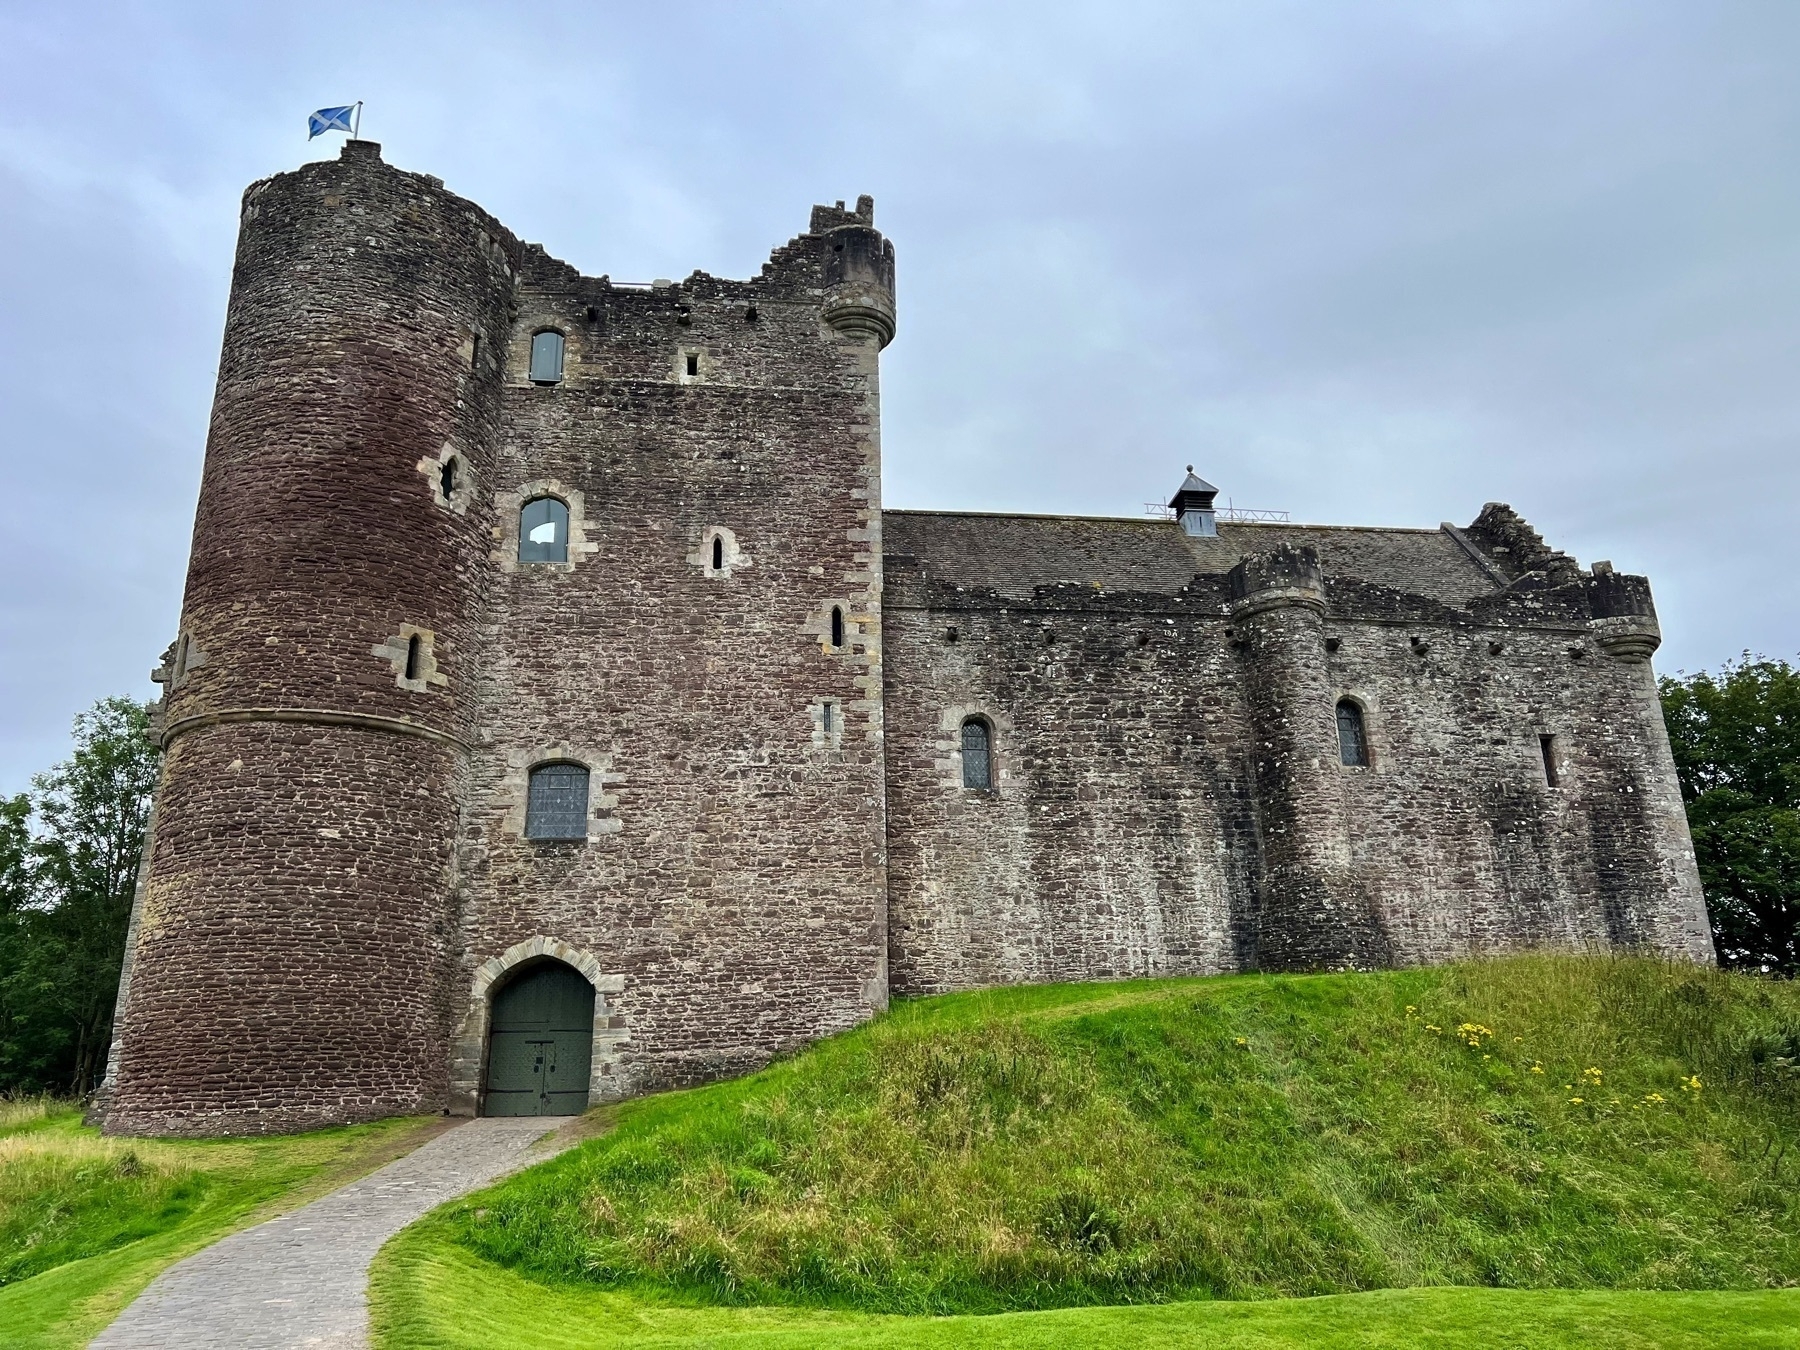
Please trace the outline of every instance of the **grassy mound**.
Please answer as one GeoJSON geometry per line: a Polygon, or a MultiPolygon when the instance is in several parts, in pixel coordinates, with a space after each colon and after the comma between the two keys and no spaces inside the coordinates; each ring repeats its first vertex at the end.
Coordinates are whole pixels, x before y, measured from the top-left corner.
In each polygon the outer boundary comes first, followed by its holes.
{"type": "Polygon", "coordinates": [[[344,1183],[414,1146],[439,1123],[409,1119],[291,1136],[215,1141],[110,1139],[81,1124],[78,1110],[65,1103],[35,1099],[0,1103],[0,1343],[8,1347],[73,1347],[87,1344],[162,1268],[236,1228],[344,1183]]]}
{"type": "Polygon", "coordinates": [[[1640,959],[1532,957],[1427,971],[1013,989],[921,1001],[748,1079],[629,1104],[611,1133],[430,1220],[452,1245],[538,1281],[693,1303],[808,1306],[892,1313],[976,1313],[1082,1305],[1331,1294],[1415,1285],[1747,1290],[1800,1283],[1800,988],[1640,959]]]}

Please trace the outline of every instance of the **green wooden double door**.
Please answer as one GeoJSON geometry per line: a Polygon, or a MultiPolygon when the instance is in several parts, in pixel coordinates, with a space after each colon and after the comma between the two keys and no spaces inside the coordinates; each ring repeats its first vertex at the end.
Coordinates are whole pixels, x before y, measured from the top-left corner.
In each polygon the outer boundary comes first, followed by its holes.
{"type": "Polygon", "coordinates": [[[574,1115],[586,1110],[592,1049],[594,989],[576,970],[559,962],[543,962],[506,984],[492,1001],[485,1115],[497,1116],[574,1115]]]}

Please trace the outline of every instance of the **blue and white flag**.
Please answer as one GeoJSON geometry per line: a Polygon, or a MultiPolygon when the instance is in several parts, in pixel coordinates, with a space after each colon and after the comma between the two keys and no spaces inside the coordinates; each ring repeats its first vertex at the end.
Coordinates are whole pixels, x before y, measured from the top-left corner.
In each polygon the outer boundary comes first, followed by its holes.
{"type": "Polygon", "coordinates": [[[340,107],[323,108],[310,114],[308,119],[309,133],[309,141],[319,135],[332,130],[340,130],[354,133],[352,114],[359,105],[353,104],[340,107]]]}

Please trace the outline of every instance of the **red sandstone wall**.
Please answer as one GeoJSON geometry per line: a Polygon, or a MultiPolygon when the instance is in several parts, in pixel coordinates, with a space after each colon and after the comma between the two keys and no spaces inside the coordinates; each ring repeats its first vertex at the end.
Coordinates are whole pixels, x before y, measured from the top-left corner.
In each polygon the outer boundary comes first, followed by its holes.
{"type": "MultiPolygon", "coordinates": [[[[775,272],[752,284],[697,277],[659,291],[615,288],[539,258],[523,290],[508,363],[505,430],[495,486],[505,499],[488,569],[495,595],[482,724],[462,853],[468,898],[463,957],[469,969],[539,935],[575,945],[619,984],[607,1000],[626,1037],[598,1085],[607,1096],[741,1071],[779,1051],[860,1021],[886,1004],[877,350],[874,336],[835,332],[820,321],[831,235],[807,235],[778,255],[775,272]],[[591,768],[593,822],[584,842],[533,841],[522,836],[526,774],[534,761],[569,757],[591,768]],[[516,505],[536,489],[561,495],[579,514],[573,560],[565,567],[517,563],[516,505]],[[549,325],[567,333],[566,379],[550,388],[525,380],[530,334],[549,325]],[[729,576],[709,575],[708,528],[730,530],[729,576]],[[847,618],[844,649],[828,648],[832,604],[847,618]],[[822,727],[823,702],[834,704],[832,730],[822,727]]],[[[459,1084],[459,1101],[473,1105],[473,1081],[459,1084]]]]}
{"type": "Polygon", "coordinates": [[[445,1098],[452,849],[462,749],[470,733],[481,597],[470,581],[488,553],[487,498],[447,503],[434,483],[432,460],[453,451],[476,483],[492,478],[499,367],[475,340],[505,335],[516,247],[490,220],[431,180],[383,167],[372,143],[350,143],[342,159],[266,180],[247,191],[178,643],[164,714],[169,747],[108,1107],[108,1128],[125,1131],[222,1132],[286,1128],[441,1106],[445,1098]],[[390,644],[416,631],[427,649],[421,679],[403,683],[390,644]]]}

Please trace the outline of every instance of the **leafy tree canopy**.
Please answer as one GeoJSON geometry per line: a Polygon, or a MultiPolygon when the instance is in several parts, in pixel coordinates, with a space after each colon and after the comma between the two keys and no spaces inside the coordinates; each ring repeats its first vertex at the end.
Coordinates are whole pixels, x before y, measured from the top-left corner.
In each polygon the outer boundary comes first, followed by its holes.
{"type": "Polygon", "coordinates": [[[1747,654],[1717,672],[1660,681],[1663,706],[1721,963],[1793,976],[1800,971],[1800,669],[1747,654]]]}
{"type": "Polygon", "coordinates": [[[158,751],[149,738],[148,708],[127,698],[108,698],[75,719],[73,757],[34,778],[30,792],[0,801],[0,1091],[47,1090],[84,1094],[96,1087],[104,1070],[135,882],[158,768],[158,751]]]}

